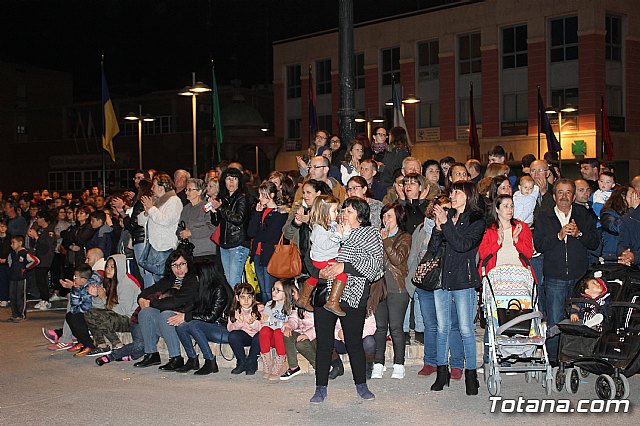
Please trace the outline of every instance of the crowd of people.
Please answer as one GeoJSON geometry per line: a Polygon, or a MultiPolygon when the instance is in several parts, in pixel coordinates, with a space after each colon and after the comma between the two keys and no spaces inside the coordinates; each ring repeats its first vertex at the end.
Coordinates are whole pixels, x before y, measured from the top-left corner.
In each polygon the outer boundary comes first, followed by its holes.
{"type": "MultiPolygon", "coordinates": [[[[256,374],[260,359],[263,379],[287,381],[299,374],[298,353],[315,368],[316,386],[311,403],[321,403],[327,396],[327,382],[345,373],[340,354],[347,353],[358,395],[366,400],[375,398],[366,381],[385,377],[387,340],[393,343],[392,379],[404,379],[405,346],[410,343],[412,322],[416,340],[424,344],[424,364],[417,375],[436,376],[430,390],[440,391],[452,381],[464,378],[466,395],[478,394],[475,335],[479,317],[478,296],[482,282],[479,264],[486,259],[487,270],[502,264],[521,264],[523,256],[531,263],[538,287],[537,294],[549,328],[564,318],[567,296],[593,263],[606,259],[630,266],[640,264],[640,175],[627,184],[616,180],[614,166],[591,159],[580,160],[580,179],[563,178],[556,157],[525,155],[519,170],[510,170],[502,146],[492,148],[485,171],[477,159],[460,162],[451,157],[422,161],[412,156],[405,129],[376,127],[371,141],[360,138],[343,145],[338,136],[319,130],[307,156],[297,158],[298,171],[272,171],[263,182],[239,163],[223,161],[199,179],[180,169],[171,175],[153,170],[139,170],[134,177],[135,192],[103,194],[97,186],[76,197],[43,190],[4,197],[0,236],[0,306],[11,308],[10,322],[25,321],[28,296],[39,298],[36,309],[48,310],[52,300],[68,300],[64,325],[41,329],[52,350],[68,350],[76,357],[93,356],[97,365],[135,360],[134,367],[206,375],[219,371],[210,343],[229,344],[237,360],[231,374],[256,374]],[[271,276],[268,266],[282,237],[296,245],[303,266],[295,278],[271,276]],[[441,258],[442,272],[435,291],[416,288],[414,278],[421,261],[428,256],[441,258]],[[169,357],[163,364],[158,348],[159,337],[166,343],[169,357]],[[121,332],[131,332],[131,342],[124,344],[119,338],[121,332]]],[[[551,363],[557,362],[557,336],[547,340],[551,363]]]]}

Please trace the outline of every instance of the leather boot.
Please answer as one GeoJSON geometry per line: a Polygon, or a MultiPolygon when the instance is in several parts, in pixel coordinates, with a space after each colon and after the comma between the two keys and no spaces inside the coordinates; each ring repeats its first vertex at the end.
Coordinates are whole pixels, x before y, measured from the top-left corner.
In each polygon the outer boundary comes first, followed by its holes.
{"type": "Polygon", "coordinates": [[[151,366],[158,365],[161,363],[161,359],[159,354],[157,351],[156,353],[146,354],[144,356],[142,360],[134,364],[134,368],[135,367],[143,368],[151,366]]]}
{"type": "Polygon", "coordinates": [[[477,395],[479,387],[479,382],[477,378],[477,370],[474,369],[472,370],[465,369],[465,380],[466,394],[470,396],[473,395],[477,395]]]}
{"type": "Polygon", "coordinates": [[[211,360],[205,359],[202,367],[193,374],[195,375],[207,375],[213,373],[217,373],[219,370],[215,356],[211,360]]]}
{"type": "Polygon", "coordinates": [[[179,373],[185,373],[192,370],[196,370],[199,369],[199,359],[197,354],[195,358],[188,358],[187,362],[183,366],[176,369],[175,371],[179,373]]]}
{"type": "Polygon", "coordinates": [[[338,280],[333,280],[331,290],[327,301],[324,307],[327,310],[338,316],[343,317],[347,314],[340,308],[339,303],[341,297],[346,286],[346,282],[338,280]]]}
{"type": "Polygon", "coordinates": [[[306,279],[302,288],[297,300],[295,303],[296,307],[303,309],[307,311],[312,312],[314,309],[310,301],[312,293],[315,287],[310,285],[306,279]]]}
{"type": "Polygon", "coordinates": [[[236,367],[233,370],[232,368],[231,374],[240,374],[246,371],[247,366],[246,364],[246,360],[244,361],[237,361],[236,367]]]}
{"type": "Polygon", "coordinates": [[[258,363],[257,359],[253,359],[251,360],[246,360],[245,363],[245,370],[244,370],[246,375],[254,375],[256,372],[258,368],[258,363]]]}
{"type": "Polygon", "coordinates": [[[261,356],[263,363],[263,367],[262,378],[267,380],[270,376],[273,369],[273,360],[270,352],[266,352],[268,353],[261,354],[261,356]]]}
{"type": "Polygon", "coordinates": [[[331,362],[331,369],[329,373],[328,378],[331,380],[335,379],[340,376],[344,375],[344,366],[340,358],[338,357],[337,359],[331,362]]]}
{"type": "Polygon", "coordinates": [[[442,391],[445,384],[449,387],[450,379],[450,373],[448,369],[448,365],[443,365],[441,366],[437,366],[437,377],[435,383],[431,387],[431,391],[442,391]]]}
{"type": "Polygon", "coordinates": [[[184,365],[184,361],[182,357],[181,356],[177,356],[175,357],[171,357],[167,363],[166,364],[159,367],[160,370],[169,371],[174,371],[184,365]]]}

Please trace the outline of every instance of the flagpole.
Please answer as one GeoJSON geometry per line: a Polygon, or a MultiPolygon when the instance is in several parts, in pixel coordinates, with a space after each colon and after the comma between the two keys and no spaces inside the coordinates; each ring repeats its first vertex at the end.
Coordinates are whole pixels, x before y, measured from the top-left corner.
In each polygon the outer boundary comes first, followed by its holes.
{"type": "MultiPolygon", "coordinates": [[[[309,147],[313,139],[314,141],[315,139],[315,135],[312,136],[312,124],[311,119],[310,106],[312,101],[310,98],[307,103],[308,103],[308,113],[309,121],[308,125],[309,129],[308,128],[309,140],[309,147]]],[[[311,94],[311,88],[312,80],[311,76],[312,68],[311,64],[309,64],[308,69],[308,85],[310,86],[308,90],[308,96],[312,95],[311,94]]],[[[316,154],[317,152],[318,146],[317,148],[316,146],[316,154]]]]}
{"type": "MultiPolygon", "coordinates": [[[[103,146],[101,150],[102,172],[102,184],[103,194],[105,197],[107,193],[106,188],[106,169],[105,150],[103,146]]],[[[102,82],[101,84],[101,94],[100,94],[102,114],[102,127],[103,139],[106,132],[105,129],[105,121],[104,106],[102,98],[102,82]]],[[[102,81],[102,77],[104,74],[104,53],[101,56],[101,83],[102,81]]],[[[102,140],[101,145],[104,145],[102,140]]]]}
{"type": "MultiPolygon", "coordinates": [[[[537,118],[537,159],[541,159],[541,144],[540,133],[541,121],[542,117],[541,116],[542,112],[538,106],[537,111],[538,109],[537,118]]],[[[537,85],[537,88],[538,98],[536,99],[540,99],[540,85],[537,85]]],[[[538,104],[538,100],[537,101],[537,105],[538,104]]]]}
{"type": "Polygon", "coordinates": [[[605,147],[604,128],[604,108],[603,110],[604,102],[604,98],[602,94],[601,96],[601,109],[600,107],[601,123],[601,161],[604,161],[605,157],[605,147]]]}

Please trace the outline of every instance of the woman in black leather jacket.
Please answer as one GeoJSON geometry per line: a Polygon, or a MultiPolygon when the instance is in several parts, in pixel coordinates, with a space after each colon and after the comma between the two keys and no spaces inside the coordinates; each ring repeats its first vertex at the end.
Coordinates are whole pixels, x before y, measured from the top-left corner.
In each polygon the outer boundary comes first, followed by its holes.
{"type": "Polygon", "coordinates": [[[176,372],[184,373],[196,369],[195,375],[204,375],[218,372],[216,359],[209,346],[209,342],[220,343],[228,343],[227,314],[233,299],[233,291],[226,281],[222,272],[215,268],[212,262],[206,261],[196,264],[199,287],[198,295],[190,312],[182,313],[178,312],[167,320],[170,325],[174,325],[180,341],[189,359],[182,368],[177,368],[176,372]],[[199,361],[192,342],[192,336],[201,350],[205,361],[203,366],[199,369],[199,361]]]}
{"type": "MultiPolygon", "coordinates": [[[[86,258],[86,243],[92,238],[95,231],[91,226],[89,220],[89,216],[91,212],[90,208],[86,206],[81,206],[76,209],[76,217],[75,224],[61,233],[62,241],[62,245],[67,252],[66,265],[71,271],[77,266],[83,264],[86,258]]],[[[105,254],[106,258],[109,255],[105,254]]]]}
{"type": "Polygon", "coordinates": [[[249,239],[246,232],[251,212],[251,201],[245,192],[242,172],[234,168],[228,168],[222,174],[220,180],[220,188],[218,199],[212,200],[214,210],[213,219],[213,225],[220,225],[220,250],[223,267],[228,282],[232,285],[242,282],[242,274],[246,260],[249,254],[249,239]]]}
{"type": "MultiPolygon", "coordinates": [[[[125,210],[126,206],[123,200],[117,197],[113,199],[111,203],[123,220],[124,227],[131,234],[134,256],[137,262],[145,247],[145,227],[138,225],[138,215],[144,212],[144,207],[140,199],[143,196],[152,196],[151,188],[152,184],[151,180],[147,179],[141,179],[138,184],[138,191],[133,200],[133,206],[131,214],[127,215],[125,210]]],[[[154,283],[153,275],[143,268],[138,268],[144,282],[144,288],[151,287],[154,283]]]]}

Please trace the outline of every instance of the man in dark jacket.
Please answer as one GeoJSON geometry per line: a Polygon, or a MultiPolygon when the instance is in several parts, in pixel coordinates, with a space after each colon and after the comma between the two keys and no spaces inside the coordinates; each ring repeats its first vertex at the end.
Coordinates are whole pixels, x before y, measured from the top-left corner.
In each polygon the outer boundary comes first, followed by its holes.
{"type": "Polygon", "coordinates": [[[55,247],[57,242],[55,234],[54,225],[51,220],[47,211],[39,211],[36,215],[36,221],[38,229],[31,228],[28,232],[28,236],[35,240],[35,244],[34,255],[41,261],[35,269],[35,277],[41,300],[34,308],[45,310],[51,308],[49,301],[49,285],[48,274],[53,260],[55,247]]]}
{"type": "Polygon", "coordinates": [[[619,257],[618,262],[628,266],[640,264],[640,198],[639,194],[636,192],[631,195],[630,210],[623,217],[620,226],[620,230],[617,250],[619,257]]]}
{"type": "MultiPolygon", "coordinates": [[[[564,315],[564,307],[566,300],[576,283],[586,272],[588,268],[588,251],[597,248],[599,240],[595,222],[592,215],[583,207],[574,203],[575,199],[575,185],[573,181],[568,179],[559,179],[555,184],[553,190],[553,197],[555,201],[555,208],[543,210],[536,219],[534,233],[534,243],[536,250],[544,254],[544,283],[546,298],[547,325],[550,329],[561,320],[564,315]]],[[[551,362],[557,362],[558,336],[547,339],[547,346],[551,362]]]]}

